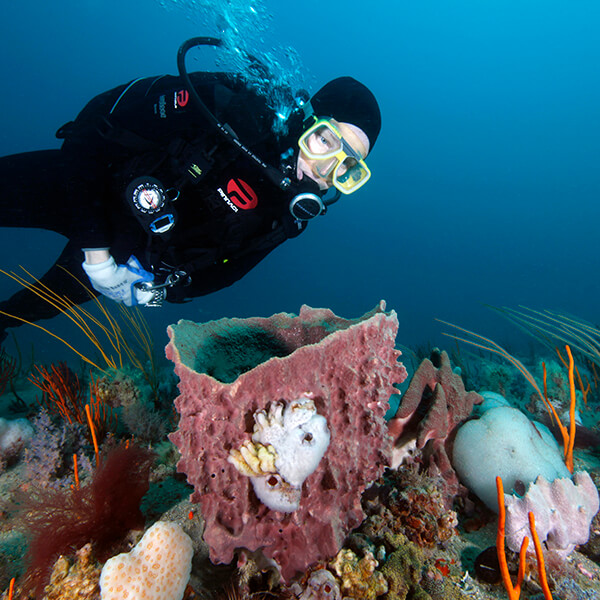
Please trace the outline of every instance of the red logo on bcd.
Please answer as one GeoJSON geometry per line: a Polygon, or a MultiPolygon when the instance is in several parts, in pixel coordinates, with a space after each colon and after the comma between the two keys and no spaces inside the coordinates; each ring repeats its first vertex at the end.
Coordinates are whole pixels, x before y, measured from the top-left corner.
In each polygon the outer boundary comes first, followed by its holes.
{"type": "Polygon", "coordinates": [[[178,107],[185,107],[189,100],[189,95],[188,91],[184,89],[177,92],[176,97],[176,103],[178,107]]]}
{"type": "Polygon", "coordinates": [[[254,209],[258,203],[258,198],[251,186],[241,179],[230,179],[227,185],[227,193],[231,201],[238,207],[244,210],[254,209]]]}

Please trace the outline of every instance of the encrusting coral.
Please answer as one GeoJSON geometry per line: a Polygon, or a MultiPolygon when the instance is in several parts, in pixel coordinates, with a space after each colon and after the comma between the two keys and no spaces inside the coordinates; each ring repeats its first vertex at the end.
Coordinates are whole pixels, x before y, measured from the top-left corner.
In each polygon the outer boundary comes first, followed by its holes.
{"type": "Polygon", "coordinates": [[[342,594],[338,582],[332,572],[324,568],[320,568],[311,572],[305,576],[306,581],[301,583],[300,582],[294,583],[291,587],[297,600],[342,600],[342,594]]]}
{"type": "Polygon", "coordinates": [[[341,589],[345,597],[356,598],[363,600],[373,600],[388,591],[388,583],[382,574],[376,570],[378,564],[371,552],[366,552],[364,557],[360,558],[350,549],[342,549],[331,563],[332,568],[341,580],[341,589]]]}
{"type": "Polygon", "coordinates": [[[182,600],[190,574],[193,551],[192,542],[188,536],[177,523],[159,521],[147,530],[142,538],[130,552],[117,555],[108,560],[103,567],[100,579],[101,596],[102,600],[120,600],[135,599],[156,600],[182,600]]]}
{"type": "Polygon", "coordinates": [[[75,562],[64,556],[60,556],[53,568],[49,583],[44,590],[44,600],[64,600],[77,598],[79,600],[97,600],[99,592],[99,585],[100,567],[94,560],[92,554],[92,544],[87,544],[75,553],[75,562]]]}
{"type": "Polygon", "coordinates": [[[455,533],[457,524],[457,514],[446,506],[446,502],[440,490],[441,480],[428,477],[425,473],[419,473],[416,464],[399,469],[386,471],[382,476],[363,496],[363,504],[369,517],[360,529],[368,531],[368,537],[380,544],[386,531],[396,534],[402,534],[420,547],[431,548],[449,540],[455,533]]]}

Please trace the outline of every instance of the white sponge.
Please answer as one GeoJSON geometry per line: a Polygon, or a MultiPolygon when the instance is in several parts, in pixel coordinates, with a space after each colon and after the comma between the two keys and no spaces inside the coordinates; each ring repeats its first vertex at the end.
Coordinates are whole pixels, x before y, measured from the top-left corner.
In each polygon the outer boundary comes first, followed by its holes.
{"type": "Polygon", "coordinates": [[[101,600],[182,600],[184,592],[190,576],[193,552],[192,541],[177,523],[159,521],[147,530],[142,538],[130,552],[117,555],[108,560],[103,567],[100,579],[101,600]]]}
{"type": "Polygon", "coordinates": [[[473,492],[493,511],[498,511],[496,484],[495,479],[497,475],[502,477],[505,491],[511,492],[519,481],[525,489],[541,475],[548,481],[571,476],[565,465],[563,452],[548,429],[543,425],[529,420],[526,415],[517,409],[505,406],[497,406],[486,411],[480,419],[468,421],[458,429],[453,448],[452,463],[463,484],[473,492]]]}

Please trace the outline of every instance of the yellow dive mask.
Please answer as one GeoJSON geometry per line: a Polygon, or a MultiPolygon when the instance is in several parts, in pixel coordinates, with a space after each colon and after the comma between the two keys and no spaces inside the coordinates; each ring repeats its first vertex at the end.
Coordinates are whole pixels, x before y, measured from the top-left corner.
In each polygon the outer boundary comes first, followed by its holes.
{"type": "Polygon", "coordinates": [[[316,166],[317,173],[324,179],[331,177],[332,185],[344,194],[351,194],[360,188],[369,180],[371,173],[360,154],[353,149],[343,136],[337,127],[328,119],[319,119],[308,129],[303,133],[298,142],[301,151],[310,159],[317,161],[316,166]]]}

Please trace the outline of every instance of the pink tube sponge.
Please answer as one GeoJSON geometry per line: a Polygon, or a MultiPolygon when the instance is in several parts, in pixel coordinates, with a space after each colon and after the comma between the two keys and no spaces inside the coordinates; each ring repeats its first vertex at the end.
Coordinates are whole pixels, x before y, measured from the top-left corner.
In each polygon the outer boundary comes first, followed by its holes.
{"type": "Polygon", "coordinates": [[[302,307],[299,316],[281,313],[268,318],[226,319],[202,325],[184,321],[169,327],[170,342],[165,351],[180,379],[180,395],[174,403],[180,415],[179,430],[169,436],[181,453],[178,469],[195,488],[191,501],[199,502],[206,523],[204,535],[213,563],[228,563],[233,559],[236,548],[259,549],[276,561],[286,581],[316,562],[336,555],[346,535],[364,520],[360,500],[363,490],[380,475],[391,458],[391,442],[384,419],[393,385],[406,379],[406,370],[398,360],[400,353],[394,346],[398,323],[395,313],[386,314],[383,301],[374,311],[357,320],[344,320],[325,309],[302,307]],[[251,439],[255,412],[267,409],[272,403],[293,401],[305,395],[312,397],[319,415],[324,415],[331,435],[329,446],[314,472],[303,482],[299,508],[289,514],[272,510],[258,500],[248,479],[227,461],[231,451],[251,439]],[[197,369],[219,374],[228,384],[197,369]],[[236,377],[231,369],[244,371],[236,377]]]}

